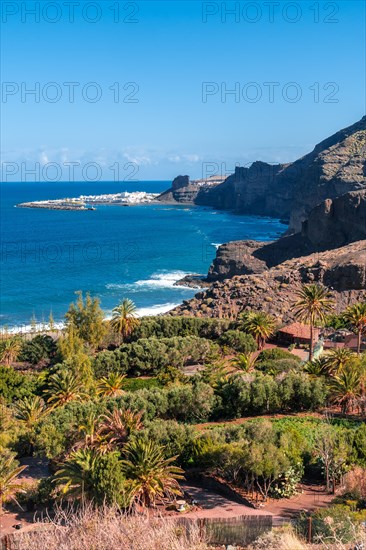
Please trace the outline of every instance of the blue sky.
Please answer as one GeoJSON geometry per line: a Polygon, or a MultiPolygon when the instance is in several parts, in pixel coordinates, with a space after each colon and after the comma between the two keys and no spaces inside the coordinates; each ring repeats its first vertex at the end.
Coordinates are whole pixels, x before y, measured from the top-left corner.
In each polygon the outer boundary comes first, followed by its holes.
{"type": "Polygon", "coordinates": [[[135,179],[171,179],[181,172],[198,178],[210,172],[231,172],[235,164],[244,165],[258,159],[273,162],[291,161],[312,149],[321,139],[361,118],[365,112],[365,5],[364,1],[230,2],[173,1],[119,2],[108,0],[75,2],[72,22],[69,3],[63,1],[19,2],[2,0],[2,56],[1,141],[2,161],[8,163],[4,179],[26,179],[25,167],[34,168],[48,180],[59,177],[66,180],[71,173],[70,162],[75,163],[74,179],[83,179],[82,168],[96,162],[100,171],[93,165],[83,172],[86,178],[114,179],[118,164],[120,180],[132,174],[135,179]],[[74,90],[74,102],[69,101],[72,86],[74,90]],[[29,89],[36,89],[36,95],[26,94],[29,89]],[[48,163],[57,163],[61,171],[48,163]],[[36,10],[34,16],[26,10],[36,10]]]}

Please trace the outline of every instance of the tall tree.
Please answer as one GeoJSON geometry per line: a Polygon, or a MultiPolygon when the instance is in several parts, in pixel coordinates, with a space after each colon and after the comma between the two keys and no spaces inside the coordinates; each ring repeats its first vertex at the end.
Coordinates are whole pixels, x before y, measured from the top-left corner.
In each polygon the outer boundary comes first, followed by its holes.
{"type": "Polygon", "coordinates": [[[331,398],[332,402],[341,406],[342,413],[347,413],[357,405],[362,393],[361,384],[361,376],[358,370],[350,366],[345,368],[336,376],[330,381],[331,398]]]}
{"type": "Polygon", "coordinates": [[[166,496],[179,495],[181,492],[178,481],[179,479],[183,479],[183,470],[173,464],[177,457],[167,458],[164,457],[163,449],[151,440],[147,442],[139,438],[131,440],[125,447],[125,458],[122,462],[122,471],[127,479],[132,480],[132,489],[135,500],[145,507],[149,507],[155,504],[157,500],[161,500],[166,496]]]}
{"type": "Polygon", "coordinates": [[[347,470],[347,465],[351,452],[351,447],[343,430],[339,430],[336,426],[331,425],[326,422],[318,427],[312,450],[315,457],[320,461],[323,466],[324,470],[327,491],[333,490],[334,493],[336,484],[347,470]]]}
{"type": "Polygon", "coordinates": [[[113,309],[112,316],[110,323],[112,330],[118,335],[122,341],[131,334],[135,327],[139,325],[139,320],[137,317],[137,312],[135,304],[129,299],[124,299],[120,304],[113,309]]]}
{"type": "Polygon", "coordinates": [[[243,313],[240,317],[241,321],[241,328],[246,332],[252,335],[256,340],[259,351],[263,349],[266,341],[269,338],[273,335],[276,329],[276,323],[274,318],[269,314],[265,312],[256,312],[252,311],[243,313]]]}
{"type": "Polygon", "coordinates": [[[86,387],[91,387],[93,380],[93,375],[91,365],[91,360],[86,348],[85,344],[81,337],[80,337],[76,328],[72,323],[67,328],[65,334],[58,340],[58,350],[66,367],[70,369],[76,377],[77,377],[84,383],[86,387]]]}
{"type": "Polygon", "coordinates": [[[314,329],[317,323],[325,320],[326,314],[330,312],[334,304],[334,301],[330,292],[327,288],[322,285],[316,284],[310,284],[302,286],[298,293],[298,299],[294,306],[294,311],[296,318],[310,325],[310,347],[309,360],[312,360],[314,349],[314,329]]]}
{"type": "Polygon", "coordinates": [[[51,309],[48,321],[48,327],[50,331],[54,331],[55,329],[55,323],[52,311],[51,309]]]}
{"type": "Polygon", "coordinates": [[[100,302],[98,298],[92,298],[88,292],[84,301],[82,291],[77,292],[78,298],[75,303],[70,304],[69,309],[65,315],[68,326],[72,324],[75,328],[79,337],[85,342],[89,344],[92,349],[95,349],[101,345],[106,334],[106,326],[104,320],[104,314],[100,307],[100,302]]]}
{"type": "Polygon", "coordinates": [[[360,356],[362,334],[366,333],[366,302],[361,302],[363,303],[358,303],[351,306],[345,311],[344,316],[348,323],[357,334],[357,352],[360,356]]]}

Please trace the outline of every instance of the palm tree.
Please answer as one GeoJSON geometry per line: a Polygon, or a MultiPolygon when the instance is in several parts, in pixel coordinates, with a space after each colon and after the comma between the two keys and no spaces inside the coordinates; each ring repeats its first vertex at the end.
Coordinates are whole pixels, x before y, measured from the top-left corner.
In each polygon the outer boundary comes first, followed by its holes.
{"type": "Polygon", "coordinates": [[[0,463],[0,515],[2,514],[3,508],[3,504],[8,500],[13,500],[17,505],[18,503],[15,495],[19,492],[24,492],[23,485],[19,480],[18,477],[23,471],[27,466],[16,466],[15,458],[12,456],[11,456],[0,463]]]}
{"type": "Polygon", "coordinates": [[[294,311],[296,318],[310,325],[310,347],[309,360],[311,361],[313,357],[314,345],[314,328],[317,322],[324,321],[327,313],[331,311],[334,302],[328,289],[322,285],[316,284],[309,284],[307,285],[303,285],[301,289],[298,293],[299,300],[294,305],[294,311]]]}
{"type": "Polygon", "coordinates": [[[81,436],[73,446],[72,450],[75,451],[88,448],[97,451],[100,455],[104,455],[112,449],[107,439],[99,433],[99,425],[100,419],[94,411],[93,411],[88,414],[84,423],[79,425],[77,429],[77,436],[81,436]]]}
{"type": "Polygon", "coordinates": [[[118,306],[113,309],[112,314],[112,318],[110,322],[111,328],[119,335],[122,340],[129,336],[139,323],[139,319],[137,317],[137,312],[135,304],[129,299],[124,299],[118,306]]]}
{"type": "Polygon", "coordinates": [[[358,339],[357,344],[357,354],[360,355],[361,345],[361,340],[362,334],[366,332],[366,302],[358,303],[351,306],[345,311],[344,316],[348,323],[353,329],[357,334],[358,339]]]}
{"type": "Polygon", "coordinates": [[[88,448],[72,451],[61,469],[56,472],[55,477],[55,482],[60,486],[62,491],[65,495],[70,496],[78,500],[93,500],[94,494],[93,473],[94,473],[98,457],[98,453],[92,449],[88,448]]]}
{"type": "Polygon", "coordinates": [[[148,507],[154,505],[157,500],[161,500],[165,496],[181,495],[178,479],[183,479],[183,471],[181,468],[171,465],[178,457],[164,458],[163,448],[153,441],[143,441],[140,437],[130,441],[125,448],[125,458],[122,462],[122,470],[127,479],[131,480],[134,499],[143,506],[148,507]]]}
{"type": "Polygon", "coordinates": [[[265,341],[269,338],[274,334],[276,328],[276,324],[275,320],[272,316],[265,312],[253,312],[255,311],[242,314],[241,319],[241,328],[246,332],[252,335],[256,340],[259,351],[264,348],[265,341]]]}
{"type": "Polygon", "coordinates": [[[48,410],[46,409],[44,401],[38,396],[33,396],[29,397],[25,396],[22,400],[17,401],[14,405],[14,414],[17,419],[24,424],[25,427],[29,430],[33,429],[36,424],[48,413],[48,410]]]}
{"type": "Polygon", "coordinates": [[[5,340],[1,343],[0,348],[0,362],[5,364],[6,366],[10,366],[14,362],[15,362],[19,355],[22,347],[22,343],[20,339],[16,337],[5,340]]]}
{"type": "Polygon", "coordinates": [[[248,353],[248,354],[243,353],[238,355],[230,361],[237,369],[242,371],[244,372],[248,372],[252,371],[255,367],[256,361],[257,361],[257,357],[253,354],[248,353]]]}
{"type": "Polygon", "coordinates": [[[97,392],[100,396],[105,397],[111,397],[115,398],[123,394],[124,392],[122,388],[125,375],[120,375],[117,373],[112,372],[107,376],[100,379],[97,389],[97,392]]]}
{"type": "Polygon", "coordinates": [[[87,394],[83,391],[81,382],[71,371],[63,369],[50,376],[46,393],[48,396],[47,403],[51,404],[56,407],[61,406],[73,400],[82,400],[87,397],[87,394]]]}
{"type": "Polygon", "coordinates": [[[21,400],[17,401],[14,405],[14,416],[26,429],[30,447],[29,452],[33,455],[35,433],[35,429],[40,420],[49,412],[46,408],[43,400],[38,396],[26,397],[21,400]]]}
{"type": "Polygon", "coordinates": [[[141,430],[144,427],[141,421],[142,413],[136,413],[128,409],[126,410],[116,409],[111,413],[101,416],[102,421],[98,433],[101,437],[107,440],[111,448],[116,447],[120,448],[124,446],[128,440],[131,434],[141,430]]]}
{"type": "Polygon", "coordinates": [[[329,374],[337,373],[347,366],[350,362],[355,356],[352,351],[347,348],[341,348],[337,349],[332,349],[329,353],[325,358],[325,363],[329,374]]]}
{"type": "Polygon", "coordinates": [[[361,377],[359,372],[351,367],[347,367],[342,370],[335,378],[331,380],[330,386],[332,402],[341,406],[342,413],[346,413],[350,410],[352,410],[358,401],[361,395],[361,377]]]}

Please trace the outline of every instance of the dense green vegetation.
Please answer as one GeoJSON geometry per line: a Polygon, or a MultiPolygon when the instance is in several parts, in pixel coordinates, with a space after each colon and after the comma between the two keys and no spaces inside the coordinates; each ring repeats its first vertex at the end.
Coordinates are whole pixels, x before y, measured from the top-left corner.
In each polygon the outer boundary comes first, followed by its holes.
{"type": "MultiPolygon", "coordinates": [[[[355,467],[366,468],[366,425],[360,420],[365,411],[366,355],[342,349],[305,363],[297,356],[282,348],[263,349],[266,340],[274,334],[276,323],[270,316],[253,312],[241,314],[236,322],[216,319],[161,317],[138,319],[132,302],[125,300],[114,309],[112,323],[104,322],[98,301],[80,294],[66,315],[66,328],[55,341],[51,336],[38,335],[30,339],[12,337],[1,342],[0,391],[0,450],[6,458],[0,465],[0,480],[11,483],[3,502],[12,494],[18,472],[16,459],[30,454],[48,458],[54,475],[48,480],[42,481],[34,498],[39,505],[61,499],[77,502],[84,498],[100,505],[104,502],[127,508],[135,503],[150,506],[164,498],[174,498],[184,471],[193,468],[205,474],[217,476],[243,491],[249,499],[292,496],[304,474],[323,480],[329,491],[333,491],[347,473],[355,467]],[[334,412],[359,415],[358,420],[311,417],[326,407],[333,407],[334,412]],[[282,418],[254,418],[282,413],[282,418]],[[229,422],[242,417],[247,419],[238,424],[229,422]],[[301,417],[285,415],[302,413],[301,417]]],[[[308,317],[311,323],[323,321],[329,309],[329,294],[313,288],[304,291],[297,304],[300,317],[308,317]]],[[[358,335],[366,326],[363,305],[347,309],[343,317],[358,335]]]]}

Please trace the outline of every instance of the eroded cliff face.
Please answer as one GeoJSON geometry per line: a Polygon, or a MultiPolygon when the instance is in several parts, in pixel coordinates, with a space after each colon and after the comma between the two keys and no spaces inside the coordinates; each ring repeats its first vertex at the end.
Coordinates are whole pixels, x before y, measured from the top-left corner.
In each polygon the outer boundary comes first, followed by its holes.
{"type": "Polygon", "coordinates": [[[312,152],[292,163],[274,165],[262,162],[255,162],[249,167],[239,167],[221,184],[214,187],[202,188],[190,184],[188,176],[178,177],[179,189],[171,189],[169,194],[162,194],[162,199],[176,200],[180,202],[193,202],[197,204],[232,210],[243,213],[274,216],[289,221],[289,233],[301,232],[302,225],[313,208],[327,199],[333,199],[348,192],[366,189],[366,115],[358,122],[334,134],[317,145],[312,152]]]}
{"type": "Polygon", "coordinates": [[[268,199],[268,208],[275,210],[282,202],[284,196],[288,198],[291,205],[290,220],[290,230],[294,232],[301,230],[301,224],[307,217],[312,208],[326,199],[333,199],[348,192],[362,189],[366,189],[366,117],[363,117],[358,123],[340,131],[318,144],[312,152],[292,164],[278,176],[272,195],[268,199]],[[288,184],[293,179],[293,186],[288,184]]]}
{"type": "Polygon", "coordinates": [[[244,213],[253,213],[261,215],[269,214],[265,198],[270,191],[274,184],[276,176],[288,165],[273,165],[263,162],[258,161],[253,163],[250,167],[237,167],[234,174],[230,176],[220,185],[212,189],[202,191],[198,193],[195,202],[200,205],[210,205],[218,208],[229,209],[244,213]]]}
{"type": "Polygon", "coordinates": [[[274,242],[264,243],[253,241],[238,241],[230,242],[220,246],[208,274],[208,281],[224,280],[233,276],[255,273],[261,273],[272,267],[294,258],[300,258],[318,252],[339,248],[352,242],[366,239],[366,190],[347,193],[333,200],[327,199],[311,210],[308,219],[303,223],[301,232],[288,236],[283,237],[274,242]]]}
{"type": "Polygon", "coordinates": [[[303,223],[302,232],[303,236],[308,239],[312,244],[321,249],[328,248],[334,248],[334,246],[341,246],[354,241],[366,239],[366,190],[351,192],[334,199],[327,199],[312,210],[311,211],[307,220],[303,223]]]}

